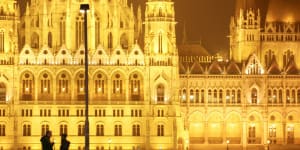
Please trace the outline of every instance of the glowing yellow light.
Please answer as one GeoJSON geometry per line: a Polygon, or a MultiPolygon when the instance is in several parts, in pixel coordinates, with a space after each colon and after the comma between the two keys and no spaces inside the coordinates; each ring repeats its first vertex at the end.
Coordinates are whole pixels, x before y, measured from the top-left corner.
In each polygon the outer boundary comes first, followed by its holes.
{"type": "Polygon", "coordinates": [[[46,91],[47,93],[47,88],[46,87],[43,89],[45,93],[46,91]]]}
{"type": "Polygon", "coordinates": [[[62,91],[63,92],[65,92],[65,88],[63,86],[62,91]]]}
{"type": "Polygon", "coordinates": [[[27,88],[26,86],[25,91],[28,92],[29,90],[28,86],[27,88]]]}
{"type": "Polygon", "coordinates": [[[97,91],[100,92],[102,91],[102,88],[98,88],[97,91]]]}

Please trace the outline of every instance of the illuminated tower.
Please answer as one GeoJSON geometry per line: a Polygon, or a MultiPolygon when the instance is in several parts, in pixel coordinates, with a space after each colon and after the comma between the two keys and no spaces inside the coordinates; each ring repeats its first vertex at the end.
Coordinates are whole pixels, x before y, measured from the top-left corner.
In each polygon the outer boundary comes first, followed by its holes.
{"type": "Polygon", "coordinates": [[[176,46],[175,23],[174,2],[171,0],[149,0],[146,2],[145,19],[145,30],[144,47],[146,58],[146,65],[148,73],[145,74],[145,77],[148,82],[146,87],[149,87],[150,91],[146,97],[149,97],[150,104],[149,109],[150,114],[154,117],[160,117],[154,120],[150,119],[146,122],[150,125],[150,130],[147,130],[147,144],[150,144],[150,149],[176,149],[177,137],[177,127],[178,121],[176,117],[179,111],[177,103],[178,105],[178,82],[174,82],[179,79],[178,66],[178,54],[176,46]],[[168,135],[168,139],[160,137],[168,135]],[[165,118],[169,121],[164,121],[165,118]]]}
{"type": "Polygon", "coordinates": [[[17,32],[18,23],[19,19],[18,18],[19,14],[17,5],[15,0],[7,0],[0,3],[0,53],[1,63],[6,64],[12,64],[14,59],[10,56],[18,49],[17,44],[17,37],[18,39],[17,32]]]}
{"type": "Polygon", "coordinates": [[[238,62],[244,61],[248,59],[248,57],[252,54],[256,54],[259,58],[260,56],[259,50],[260,48],[260,25],[261,23],[260,10],[255,7],[255,5],[254,0],[239,0],[241,1],[237,1],[236,10],[236,16],[231,18],[230,27],[230,59],[233,59],[238,62]]]}

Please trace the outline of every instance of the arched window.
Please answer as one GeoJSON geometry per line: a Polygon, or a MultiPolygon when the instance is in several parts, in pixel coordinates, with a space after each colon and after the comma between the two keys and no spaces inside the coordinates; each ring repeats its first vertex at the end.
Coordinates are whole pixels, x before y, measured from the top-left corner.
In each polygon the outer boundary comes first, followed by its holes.
{"type": "Polygon", "coordinates": [[[194,95],[194,90],[192,88],[190,91],[190,102],[193,103],[195,98],[194,95]]]}
{"type": "Polygon", "coordinates": [[[231,97],[232,99],[232,103],[236,103],[236,93],[234,89],[233,88],[231,97]]]}
{"type": "Polygon", "coordinates": [[[114,126],[114,135],[117,136],[122,136],[122,125],[118,124],[114,126]]]}
{"type": "Polygon", "coordinates": [[[0,136],[6,136],[6,128],[5,124],[0,124],[0,136]]]}
{"type": "Polygon", "coordinates": [[[24,73],[21,80],[22,94],[22,100],[33,100],[34,83],[33,75],[29,73],[25,73],[25,75],[24,73]]]}
{"type": "Polygon", "coordinates": [[[122,94],[123,92],[123,81],[120,74],[118,73],[114,75],[112,80],[113,84],[113,88],[112,91],[113,89],[113,94],[122,94]]]}
{"type": "Polygon", "coordinates": [[[60,127],[60,135],[64,134],[68,134],[68,125],[66,124],[61,124],[60,127]]]}
{"type": "Polygon", "coordinates": [[[23,127],[23,136],[31,136],[31,125],[29,124],[24,124],[23,127]]]}
{"type": "Polygon", "coordinates": [[[195,101],[197,103],[199,103],[200,99],[200,94],[198,89],[196,90],[195,101]]]}
{"type": "Polygon", "coordinates": [[[227,104],[231,103],[230,100],[231,96],[230,95],[230,90],[226,90],[226,102],[227,104]]]}
{"type": "Polygon", "coordinates": [[[82,124],[79,124],[78,127],[78,136],[84,136],[85,134],[85,129],[84,131],[85,127],[85,126],[82,122],[82,124]]]}
{"type": "Polygon", "coordinates": [[[208,103],[212,103],[212,90],[209,89],[208,92],[208,103]]]}
{"type": "Polygon", "coordinates": [[[277,103],[277,90],[275,88],[273,91],[273,96],[272,97],[273,103],[277,103]]]}
{"type": "Polygon", "coordinates": [[[164,98],[165,92],[164,86],[161,84],[160,83],[157,87],[157,102],[164,102],[164,98]]]}
{"type": "Polygon", "coordinates": [[[141,96],[141,76],[139,76],[139,75],[135,73],[131,75],[130,78],[130,87],[129,87],[131,95],[131,100],[136,100],[134,101],[140,100],[141,96]]]}
{"type": "Polygon", "coordinates": [[[255,88],[254,87],[251,91],[251,103],[253,104],[257,104],[257,100],[258,94],[257,96],[258,92],[257,94],[257,89],[255,88]]]}
{"type": "Polygon", "coordinates": [[[0,102],[5,102],[6,100],[6,87],[4,83],[0,82],[0,102]]]}
{"type": "Polygon", "coordinates": [[[49,132],[49,125],[47,124],[42,124],[41,129],[41,134],[42,136],[47,134],[46,133],[48,130],[49,132]]]}
{"type": "Polygon", "coordinates": [[[280,89],[278,95],[278,99],[279,103],[281,103],[282,105],[283,100],[283,96],[282,89],[280,89]]]}
{"type": "Polygon", "coordinates": [[[79,73],[77,76],[76,81],[77,79],[77,96],[78,100],[84,100],[85,88],[85,83],[84,85],[85,81],[85,75],[83,73],[79,73]]]}
{"type": "Polygon", "coordinates": [[[286,89],[286,103],[289,103],[287,104],[291,103],[291,99],[290,90],[288,89],[286,89]]]}
{"type": "Polygon", "coordinates": [[[204,103],[205,101],[205,90],[203,88],[201,91],[201,103],[204,103]]]}
{"type": "Polygon", "coordinates": [[[48,74],[46,73],[44,73],[41,78],[40,83],[41,84],[40,87],[40,92],[43,93],[48,93],[49,95],[50,91],[50,78],[48,74]]]}
{"type": "Polygon", "coordinates": [[[290,50],[286,50],[288,51],[284,52],[283,59],[283,66],[286,66],[290,61],[293,56],[294,56],[292,51],[290,50]]]}
{"type": "Polygon", "coordinates": [[[135,136],[140,136],[140,125],[138,124],[136,124],[132,126],[132,135],[135,136]]]}
{"type": "Polygon", "coordinates": [[[100,73],[96,75],[94,83],[95,83],[95,93],[98,94],[104,94],[105,90],[105,80],[104,76],[100,73]]]}
{"type": "Polygon", "coordinates": [[[76,18],[76,24],[75,22],[76,30],[76,34],[75,36],[76,40],[75,38],[76,43],[76,47],[77,49],[80,45],[81,44],[83,43],[84,37],[84,31],[85,33],[84,28],[84,20],[82,14],[80,13],[76,18]]]}
{"type": "Polygon", "coordinates": [[[70,82],[68,77],[67,74],[63,73],[59,75],[58,78],[58,93],[60,94],[69,93],[69,86],[70,82]]]}
{"type": "Polygon", "coordinates": [[[223,103],[223,90],[221,88],[219,91],[219,103],[223,103]]]}
{"type": "Polygon", "coordinates": [[[218,103],[218,99],[217,101],[218,97],[218,94],[216,88],[213,92],[213,103],[218,103]]]}
{"type": "Polygon", "coordinates": [[[104,125],[102,124],[97,124],[96,129],[96,136],[104,136],[104,125]]]}
{"type": "Polygon", "coordinates": [[[158,125],[157,126],[157,136],[164,136],[164,125],[160,124],[158,125]]]}
{"type": "Polygon", "coordinates": [[[239,103],[240,105],[241,101],[241,91],[242,90],[238,89],[237,94],[237,103],[239,103]]]}

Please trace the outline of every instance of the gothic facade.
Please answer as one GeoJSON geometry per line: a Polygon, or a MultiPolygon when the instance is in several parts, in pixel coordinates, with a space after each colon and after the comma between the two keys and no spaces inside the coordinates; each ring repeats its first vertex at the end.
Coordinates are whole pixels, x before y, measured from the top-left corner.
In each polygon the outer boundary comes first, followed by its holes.
{"type": "Polygon", "coordinates": [[[300,18],[293,20],[280,20],[262,19],[259,8],[243,5],[232,18],[230,24],[230,55],[228,59],[211,56],[184,56],[186,49],[177,49],[175,29],[176,22],[173,0],[146,0],[143,18],[141,6],[136,9],[125,0],[33,0],[25,1],[6,0],[0,3],[0,146],[0,150],[14,149],[19,150],[34,150],[41,149],[40,138],[48,130],[52,130],[53,136],[51,140],[55,141],[55,149],[59,148],[61,134],[66,133],[71,143],[70,150],[84,150],[85,107],[84,40],[84,16],[79,10],[81,3],[88,3],[91,7],[87,14],[88,26],[88,56],[89,106],[90,150],[114,149],[119,150],[159,149],[170,150],[223,148],[244,149],[261,149],[265,148],[280,149],[299,149],[300,139],[300,79],[299,71],[300,25],[300,18]],[[23,3],[25,8],[19,8],[23,3]]]}

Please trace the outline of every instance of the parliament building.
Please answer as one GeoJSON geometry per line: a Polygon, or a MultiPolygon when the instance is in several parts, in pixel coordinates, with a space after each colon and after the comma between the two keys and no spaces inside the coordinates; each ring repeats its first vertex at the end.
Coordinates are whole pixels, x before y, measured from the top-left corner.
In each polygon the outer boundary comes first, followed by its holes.
{"type": "Polygon", "coordinates": [[[146,0],[142,7],[134,5],[124,0],[0,0],[0,150],[41,150],[40,138],[49,129],[53,134],[51,140],[55,141],[54,149],[59,149],[61,134],[66,133],[71,142],[70,150],[83,150],[85,145],[85,64],[88,63],[89,119],[89,150],[206,150],[210,149],[221,150],[300,150],[300,5],[291,5],[290,0],[269,0],[268,9],[264,14],[254,0],[236,0],[236,11],[228,22],[229,40],[228,56],[218,56],[210,54],[200,44],[178,44],[176,37],[175,5],[173,0],[146,0]],[[90,8],[87,14],[87,32],[84,27],[84,14],[79,11],[82,3],[88,3],[90,8]],[[85,50],[85,31],[88,36],[88,62],[84,62],[85,50]]]}

